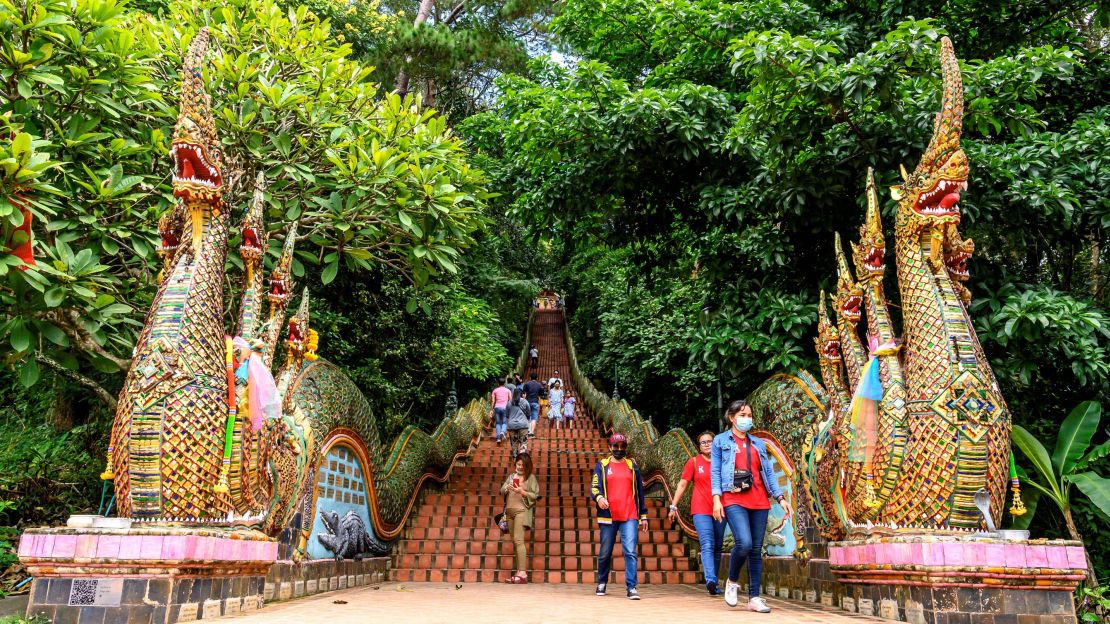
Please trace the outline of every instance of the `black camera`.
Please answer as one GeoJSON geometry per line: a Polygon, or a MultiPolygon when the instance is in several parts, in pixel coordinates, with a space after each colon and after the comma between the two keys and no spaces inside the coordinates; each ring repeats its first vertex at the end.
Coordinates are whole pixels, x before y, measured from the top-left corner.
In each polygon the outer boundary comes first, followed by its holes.
{"type": "Polygon", "coordinates": [[[738,469],[734,471],[733,478],[733,485],[734,489],[743,492],[750,490],[754,484],[754,478],[752,472],[746,469],[738,469]]]}

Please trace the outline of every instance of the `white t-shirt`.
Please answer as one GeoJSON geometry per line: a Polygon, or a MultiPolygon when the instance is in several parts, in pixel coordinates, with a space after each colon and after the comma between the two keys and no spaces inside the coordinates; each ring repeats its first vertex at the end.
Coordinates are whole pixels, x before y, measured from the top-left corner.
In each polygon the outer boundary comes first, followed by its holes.
{"type": "Polygon", "coordinates": [[[558,383],[562,384],[562,382],[561,378],[557,377],[553,377],[548,380],[548,384],[547,384],[549,388],[553,388],[555,382],[560,382],[558,383]]]}
{"type": "Polygon", "coordinates": [[[530,350],[530,357],[538,357],[538,349],[534,348],[530,350]]]}

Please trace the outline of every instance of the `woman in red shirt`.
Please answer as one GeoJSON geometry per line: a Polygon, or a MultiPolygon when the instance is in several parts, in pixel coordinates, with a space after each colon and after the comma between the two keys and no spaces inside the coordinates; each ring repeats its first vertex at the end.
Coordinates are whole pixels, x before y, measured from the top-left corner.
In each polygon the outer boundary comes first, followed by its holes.
{"type": "Polygon", "coordinates": [[[691,458],[686,464],[671,503],[669,515],[672,522],[678,519],[678,504],[690,483],[694,485],[690,508],[694,525],[698,535],[706,587],[712,597],[720,594],[717,574],[723,541],[724,521],[715,519],[712,515],[713,509],[713,501],[711,481],[711,453],[714,437],[713,433],[707,431],[698,435],[699,454],[691,458]]]}
{"type": "Polygon", "coordinates": [[[739,600],[739,574],[744,563],[748,563],[749,581],[748,610],[766,613],[771,611],[760,595],[762,564],[762,543],[772,499],[776,499],[788,517],[792,512],[785,494],[779,487],[764,440],[749,433],[753,426],[752,408],[743,400],[731,402],[725,414],[731,429],[715,437],[711,451],[713,507],[713,517],[718,520],[726,519],[735,539],[735,545],[731,552],[728,579],[726,583],[724,600],[729,607],[737,607],[739,600]]]}

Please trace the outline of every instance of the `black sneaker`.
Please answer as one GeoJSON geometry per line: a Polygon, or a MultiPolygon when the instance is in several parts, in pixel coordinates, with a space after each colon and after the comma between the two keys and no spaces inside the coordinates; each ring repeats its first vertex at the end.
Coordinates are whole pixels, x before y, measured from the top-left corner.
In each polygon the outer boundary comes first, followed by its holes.
{"type": "Polygon", "coordinates": [[[606,596],[606,583],[599,583],[596,588],[595,595],[600,596],[606,596]]]}
{"type": "Polygon", "coordinates": [[[706,585],[709,595],[715,597],[720,595],[720,591],[717,582],[713,581],[707,581],[706,585]]]}
{"type": "Polygon", "coordinates": [[[640,597],[638,593],[636,588],[632,588],[627,590],[627,595],[628,599],[633,600],[640,600],[640,597]]]}

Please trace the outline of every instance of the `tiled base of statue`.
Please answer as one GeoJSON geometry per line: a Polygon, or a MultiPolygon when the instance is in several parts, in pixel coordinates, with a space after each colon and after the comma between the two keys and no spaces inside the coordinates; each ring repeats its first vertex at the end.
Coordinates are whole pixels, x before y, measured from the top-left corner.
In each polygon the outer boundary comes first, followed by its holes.
{"type": "Polygon", "coordinates": [[[45,616],[55,623],[130,624],[167,624],[210,619],[262,608],[266,573],[277,557],[277,543],[257,531],[154,527],[120,529],[82,528],[34,528],[24,533],[19,546],[19,558],[33,578],[27,615],[45,616]]]}
{"type": "Polygon", "coordinates": [[[1079,542],[1038,540],[1008,541],[981,537],[936,535],[891,537],[829,543],[829,559],[813,559],[804,566],[793,558],[764,558],[763,593],[833,606],[861,614],[917,624],[1074,624],[1076,620],[1072,593],[1082,581],[1088,567],[1083,548],[1079,542]]]}

